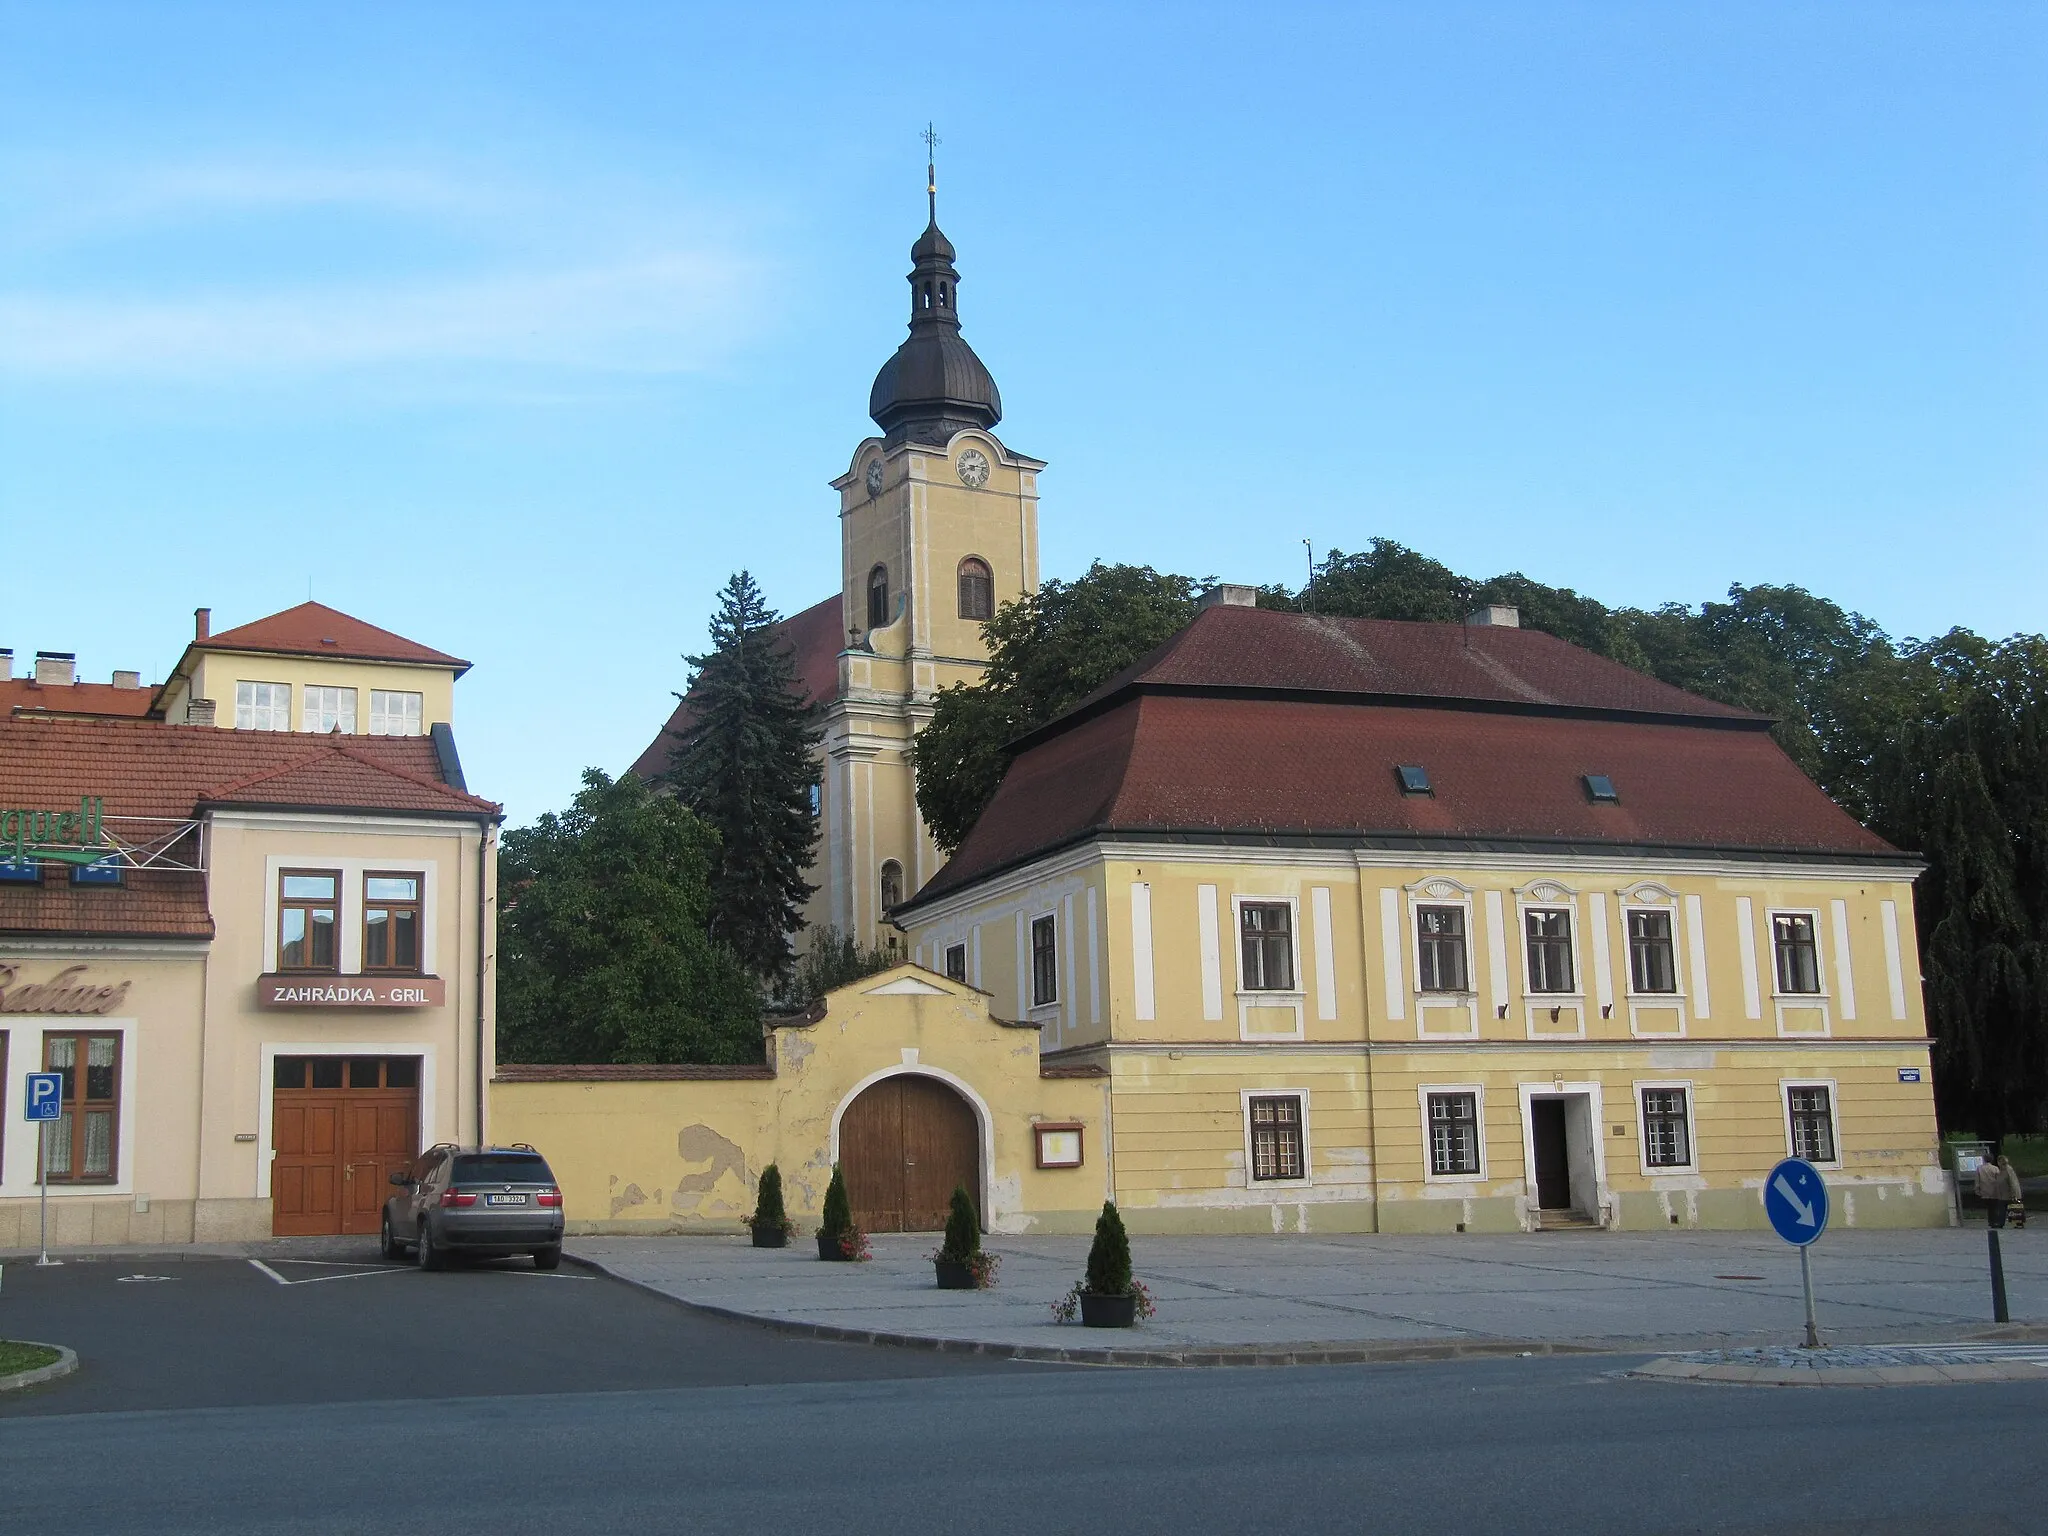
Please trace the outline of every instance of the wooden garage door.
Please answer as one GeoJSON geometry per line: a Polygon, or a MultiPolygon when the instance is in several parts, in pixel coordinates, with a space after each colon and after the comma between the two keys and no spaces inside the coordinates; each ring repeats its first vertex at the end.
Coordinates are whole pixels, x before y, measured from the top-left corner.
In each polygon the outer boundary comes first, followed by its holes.
{"type": "Polygon", "coordinates": [[[377,1232],[390,1174],[407,1166],[418,1153],[418,1058],[278,1057],[273,1084],[273,1158],[271,1176],[274,1235],[287,1236],[377,1232]]]}
{"type": "Polygon", "coordinates": [[[870,1232],[936,1231],[945,1226],[953,1190],[964,1186],[980,1204],[979,1129],[974,1110],[958,1093],[936,1078],[903,1073],[883,1080],[862,1091],[840,1120],[840,1156],[855,1221],[870,1232]]]}

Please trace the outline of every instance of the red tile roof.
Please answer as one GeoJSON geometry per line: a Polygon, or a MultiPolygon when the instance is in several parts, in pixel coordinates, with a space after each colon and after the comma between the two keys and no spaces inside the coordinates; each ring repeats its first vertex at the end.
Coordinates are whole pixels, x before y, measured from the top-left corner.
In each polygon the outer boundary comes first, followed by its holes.
{"type": "Polygon", "coordinates": [[[193,641],[193,648],[245,651],[407,663],[450,667],[460,677],[472,664],[415,642],[317,602],[310,601],[270,616],[193,641]]]}
{"type": "Polygon", "coordinates": [[[31,678],[0,679],[0,719],[31,711],[83,716],[137,718],[148,714],[156,691],[153,687],[121,688],[110,684],[81,682],[63,686],[40,685],[31,678]]]}
{"type": "MultiPolygon", "coordinates": [[[[783,620],[777,627],[788,639],[794,652],[798,679],[809,700],[821,704],[832,702],[838,694],[838,654],[847,647],[841,628],[843,609],[841,596],[835,595],[783,620]]],[[[645,779],[653,779],[668,769],[670,755],[678,739],[687,733],[695,715],[687,696],[678,702],[665,726],[633,763],[631,771],[645,779]]]]}
{"type": "Polygon", "coordinates": [[[918,894],[913,906],[1097,833],[1184,838],[1332,840],[1357,846],[1598,845],[1754,854],[1901,857],[1832,802],[1769,737],[1767,720],[1674,690],[1544,635],[1474,629],[1471,659],[1460,626],[1341,622],[1243,609],[1209,609],[1177,640],[1083,706],[1030,737],[954,858],[918,894]],[[1394,770],[1404,763],[1427,768],[1434,793],[1403,795],[1394,770]],[[1620,803],[1593,803],[1583,781],[1588,773],[1612,778],[1620,803]],[[1378,678],[1388,692],[1358,687],[1378,678]]]}
{"type": "MultiPolygon", "coordinates": [[[[237,731],[136,720],[19,717],[0,721],[0,804],[62,808],[88,795],[102,796],[109,834],[132,845],[160,836],[214,808],[263,806],[465,818],[496,817],[500,807],[441,782],[435,745],[429,737],[348,737],[237,731]]],[[[37,885],[0,883],[0,932],[77,932],[206,936],[212,932],[203,875],[156,869],[128,870],[121,887],[75,887],[61,869],[49,868],[37,885]]]]}

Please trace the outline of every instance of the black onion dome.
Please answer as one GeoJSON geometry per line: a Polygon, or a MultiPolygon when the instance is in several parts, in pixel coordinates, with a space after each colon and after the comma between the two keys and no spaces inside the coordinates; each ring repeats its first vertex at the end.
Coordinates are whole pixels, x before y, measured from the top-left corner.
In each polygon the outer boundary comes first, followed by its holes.
{"type": "Polygon", "coordinates": [[[957,303],[959,276],[953,264],[956,250],[933,221],[913,245],[912,308],[908,337],[877,373],[870,395],[870,415],[892,443],[911,441],[942,445],[963,428],[991,428],[1002,418],[1000,396],[992,375],[960,333],[957,303]]]}

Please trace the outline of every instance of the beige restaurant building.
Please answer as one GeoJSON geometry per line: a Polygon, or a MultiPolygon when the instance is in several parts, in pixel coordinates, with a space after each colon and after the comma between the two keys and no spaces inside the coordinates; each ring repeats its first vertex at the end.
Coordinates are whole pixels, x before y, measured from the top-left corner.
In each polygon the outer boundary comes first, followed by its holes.
{"type": "Polygon", "coordinates": [[[0,1249],[36,1242],[38,1180],[47,1175],[54,1245],[148,1243],[376,1231],[388,1175],[434,1141],[477,1139],[494,1048],[490,980],[498,806],[466,792],[448,718],[447,684],[462,665],[330,610],[285,614],[237,652],[207,655],[204,629],[165,689],[77,684],[44,653],[39,678],[11,679],[0,734],[0,1028],[0,1249]],[[44,1162],[36,1130],[19,1119],[27,1073],[62,1073],[66,1106],[44,1162]],[[191,680],[234,697],[237,684],[261,683],[270,713],[255,727],[221,719],[191,680]],[[366,731],[371,689],[424,702],[400,705],[366,731]],[[180,724],[131,705],[168,696],[180,724]],[[317,717],[351,693],[354,723],[317,717]],[[335,656],[374,643],[384,657],[335,656]]]}

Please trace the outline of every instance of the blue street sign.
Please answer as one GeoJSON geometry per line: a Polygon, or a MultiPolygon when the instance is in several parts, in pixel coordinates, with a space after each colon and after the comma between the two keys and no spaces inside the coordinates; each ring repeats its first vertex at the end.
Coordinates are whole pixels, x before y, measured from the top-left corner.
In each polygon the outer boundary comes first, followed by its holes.
{"type": "Polygon", "coordinates": [[[1826,1229],[1829,1213],[1829,1197],[1822,1176],[1809,1162],[1799,1158],[1787,1158],[1777,1164],[1765,1178],[1764,1203],[1767,1216],[1778,1235],[1789,1243],[1802,1247],[1815,1241],[1826,1229]]]}
{"type": "Polygon", "coordinates": [[[1901,1067],[1897,1069],[1897,1080],[1903,1084],[1914,1084],[1922,1081],[1921,1069],[1901,1067]]]}
{"type": "Polygon", "coordinates": [[[62,1102],[62,1075],[55,1073],[31,1073],[26,1079],[25,1119],[32,1122],[57,1120],[61,1118],[62,1102]]]}

